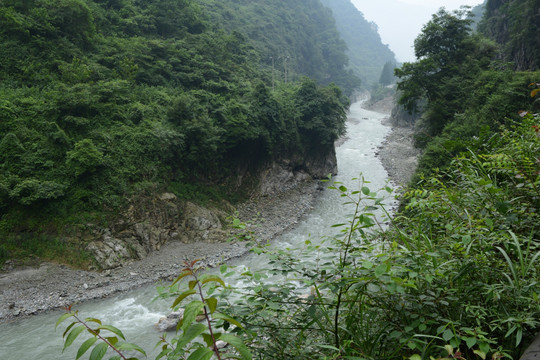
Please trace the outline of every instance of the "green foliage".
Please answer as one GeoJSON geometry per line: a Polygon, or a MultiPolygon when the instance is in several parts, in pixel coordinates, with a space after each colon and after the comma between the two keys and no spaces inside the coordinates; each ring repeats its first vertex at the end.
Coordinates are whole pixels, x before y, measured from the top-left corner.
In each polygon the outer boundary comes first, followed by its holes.
{"type": "MultiPolygon", "coordinates": [[[[469,32],[470,20],[464,17],[466,13],[462,11],[451,13],[440,10],[424,28],[414,43],[418,61],[414,63],[405,63],[402,68],[396,70],[396,75],[401,79],[398,83],[399,103],[409,111],[420,113],[421,117],[415,123],[417,130],[416,145],[425,149],[418,168],[418,174],[429,174],[436,168],[444,169],[449,166],[451,159],[468,148],[480,149],[503,124],[516,120],[518,112],[524,109],[538,110],[538,100],[531,100],[524,87],[538,77],[538,73],[514,72],[511,66],[495,59],[498,51],[497,43],[469,32]]],[[[487,11],[486,15],[490,22],[497,16],[493,11],[487,11]]],[[[528,26],[524,20],[519,26],[525,31],[528,26]]],[[[491,1],[486,8],[499,6],[491,1]]],[[[516,1],[512,6],[518,6],[516,1]]]]}
{"type": "Polygon", "coordinates": [[[387,61],[389,62],[386,62],[381,72],[381,74],[379,78],[379,84],[383,86],[392,85],[395,81],[394,70],[396,66],[395,62],[387,61]]]}
{"type": "MultiPolygon", "coordinates": [[[[540,118],[539,114],[523,113],[521,122],[506,128],[481,151],[470,151],[455,158],[446,172],[424,178],[420,186],[405,193],[406,207],[392,218],[383,210],[385,197],[371,190],[369,182],[360,177],[357,190],[350,190],[336,181],[330,188],[338,192],[352,211],[351,216],[335,226],[336,235],[328,239],[308,239],[301,249],[271,249],[267,246],[253,249],[254,253],[268,255],[269,267],[258,272],[242,269],[242,289],[224,288],[223,278],[213,274],[198,275],[190,262],[168,291],[161,291],[161,297],[174,297],[173,309],[188,298],[183,322],[179,323],[180,334],[168,343],[164,338],[162,357],[186,351],[211,358],[214,340],[220,339],[230,343],[242,359],[254,357],[280,359],[298,358],[421,359],[490,359],[518,358],[540,327],[539,239],[540,169],[540,118]],[[202,311],[210,326],[192,323],[202,311]],[[196,336],[208,330],[205,344],[196,344],[196,336]],[[177,288],[177,282],[192,276],[186,289],[177,288]],[[214,325],[236,335],[213,333],[214,325]],[[216,285],[203,293],[202,286],[216,285]],[[392,223],[388,228],[382,224],[387,221],[392,223]],[[224,310],[234,316],[223,315],[224,310]]],[[[66,345],[82,331],[74,326],[67,331],[66,345]]],[[[219,268],[225,278],[234,274],[228,266],[219,268]]],[[[393,190],[386,186],[382,191],[391,194],[393,190]]]]}
{"type": "Polygon", "coordinates": [[[348,62],[345,43],[340,37],[332,13],[317,0],[303,0],[291,2],[285,2],[278,0],[219,0],[201,0],[201,4],[208,13],[214,24],[222,24],[227,30],[240,32],[249,38],[254,47],[260,55],[261,62],[267,72],[267,78],[285,82],[294,81],[303,76],[311,77],[324,85],[336,83],[348,97],[361,84],[357,76],[344,69],[348,62]]]}
{"type": "MultiPolygon", "coordinates": [[[[219,287],[226,293],[226,285],[222,278],[216,275],[204,274],[199,274],[201,269],[196,266],[197,261],[185,262],[185,267],[180,274],[167,290],[163,289],[159,296],[163,298],[175,297],[171,309],[178,310],[180,304],[185,303],[182,318],[178,324],[176,337],[168,340],[164,334],[156,345],[162,350],[155,359],[207,359],[215,358],[219,360],[231,358],[246,360],[252,359],[251,353],[239,336],[243,333],[243,327],[239,322],[221,311],[220,300],[214,295],[219,287]],[[180,289],[179,285],[185,278],[189,279],[187,289],[180,289]],[[218,345],[218,341],[228,344],[233,348],[228,349],[218,345]]],[[[63,331],[64,351],[70,346],[81,333],[89,333],[90,337],[81,344],[76,355],[76,359],[80,358],[91,349],[89,360],[101,360],[108,351],[116,355],[110,359],[123,359],[127,360],[130,353],[138,352],[146,357],[146,352],[136,344],[119,341],[126,339],[121,330],[111,325],[104,325],[101,320],[94,318],[81,319],[76,311],[72,311],[70,306],[56,323],[56,327],[67,319],[74,319],[70,325],[63,331]]],[[[132,356],[129,359],[138,359],[132,356]]]]}
{"type": "Polygon", "coordinates": [[[502,55],[505,59],[514,63],[515,69],[519,71],[534,70],[540,70],[540,52],[539,48],[540,42],[537,35],[539,30],[538,15],[538,3],[533,0],[525,0],[508,2],[491,0],[486,2],[485,9],[485,16],[479,26],[479,31],[486,36],[500,44],[502,55]]]}
{"type": "MultiPolygon", "coordinates": [[[[33,218],[19,224],[18,231],[38,232],[41,224],[70,222],[83,224],[85,213],[117,212],[143,187],[157,189],[175,187],[175,193],[185,198],[233,197],[239,193],[237,178],[250,179],[266,162],[289,157],[301,163],[308,149],[317,148],[320,141],[325,150],[343,130],[344,113],[348,105],[339,89],[330,82],[351,78],[344,69],[346,62],[345,47],[339,37],[330,13],[316,1],[286,3],[275,1],[271,3],[155,0],[147,1],[94,0],[24,1],[2,0],[0,4],[0,46],[0,198],[0,229],[3,236],[16,228],[11,222],[21,213],[33,218]],[[320,79],[322,85],[312,82],[308,102],[321,105],[315,110],[294,108],[308,95],[305,91],[308,81],[295,82],[303,74],[320,79]],[[262,13],[280,36],[263,38],[252,16],[262,13]],[[277,56],[276,49],[286,49],[288,58],[281,58],[279,76],[273,82],[267,55],[277,56]],[[227,17],[234,10],[234,18],[227,17]]],[[[351,92],[355,82],[341,82],[351,92]]]]}

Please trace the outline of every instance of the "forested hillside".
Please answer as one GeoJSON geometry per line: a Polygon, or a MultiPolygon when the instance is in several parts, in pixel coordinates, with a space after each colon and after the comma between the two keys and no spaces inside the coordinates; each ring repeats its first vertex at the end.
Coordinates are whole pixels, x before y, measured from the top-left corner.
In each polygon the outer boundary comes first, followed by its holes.
{"type": "Polygon", "coordinates": [[[333,150],[333,142],[343,131],[348,100],[337,85],[322,87],[303,75],[318,79],[324,85],[336,82],[349,94],[359,81],[344,70],[347,60],[330,12],[315,0],[290,2],[274,1],[261,2],[174,0],[0,0],[0,209],[0,232],[9,238],[16,233],[18,240],[6,241],[0,246],[0,258],[10,257],[23,246],[21,237],[56,236],[66,224],[94,221],[125,206],[136,195],[170,190],[181,198],[213,195],[229,197],[246,189],[246,182],[238,188],[238,179],[247,179],[268,161],[285,158],[294,159],[300,167],[306,154],[333,150]]]}
{"type": "Polygon", "coordinates": [[[540,235],[538,228],[540,208],[540,72],[538,68],[538,2],[525,0],[507,1],[487,0],[485,14],[478,27],[479,32],[471,31],[471,16],[465,11],[449,12],[442,9],[425,25],[415,41],[416,61],[396,69],[399,104],[420,115],[415,124],[417,146],[423,149],[416,176],[405,195],[390,238],[403,243],[404,251],[390,252],[401,266],[412,266],[414,273],[424,274],[414,281],[419,290],[407,290],[401,300],[412,294],[415,300],[409,303],[405,331],[410,340],[403,342],[417,354],[410,358],[423,359],[425,354],[451,358],[518,359],[540,329],[539,277],[540,235]],[[414,313],[431,315],[420,317],[422,326],[415,321],[414,313]],[[433,337],[433,342],[420,339],[433,337]]]}
{"type": "MultiPolygon", "coordinates": [[[[336,31],[336,23],[332,13],[322,5],[320,0],[303,0],[286,2],[277,0],[241,0],[237,1],[229,0],[220,1],[214,0],[201,0],[204,8],[210,12],[213,22],[221,25],[230,31],[238,31],[244,33],[248,37],[260,54],[261,61],[268,71],[272,71],[275,80],[288,81],[293,81],[300,76],[308,76],[317,80],[323,84],[335,83],[339,86],[348,94],[361,85],[359,79],[344,68],[350,63],[345,51],[350,44],[343,41],[344,36],[336,31]]],[[[337,26],[340,30],[340,24],[338,19],[337,26]]]]}
{"type": "Polygon", "coordinates": [[[322,0],[323,4],[331,9],[336,20],[337,27],[341,35],[347,46],[347,54],[349,58],[349,66],[354,72],[358,76],[362,79],[363,85],[369,88],[378,83],[381,72],[385,63],[396,64],[395,56],[388,46],[383,44],[379,35],[377,25],[372,22],[368,22],[360,11],[352,4],[350,0],[322,0]]]}
{"type": "MultiPolygon", "coordinates": [[[[414,43],[416,60],[396,69],[399,105],[420,116],[415,121],[416,145],[423,149],[417,176],[401,194],[401,208],[394,215],[385,210],[385,194],[393,195],[391,188],[370,189],[369,173],[358,179],[358,188],[350,189],[338,182],[330,186],[351,209],[349,216],[333,226],[336,235],[317,240],[308,236],[297,253],[286,245],[275,249],[265,245],[252,251],[269,257],[261,271],[240,267],[241,287],[227,287],[224,280],[233,278],[235,270],[225,265],[211,274],[198,273],[197,261],[188,262],[172,286],[160,289],[160,298],[174,298],[173,309],[185,308],[175,336],[161,338],[158,358],[323,359],[351,359],[374,360],[519,359],[540,329],[540,79],[538,44],[538,0],[488,0],[479,33],[473,32],[468,12],[439,10],[424,27],[414,43]],[[206,321],[196,322],[197,315],[202,315],[206,321]]],[[[2,197],[18,208],[52,198],[65,199],[71,188],[55,180],[64,177],[85,191],[105,171],[115,176],[110,148],[121,142],[123,134],[134,130],[125,122],[148,126],[156,135],[141,138],[147,153],[157,157],[169,153],[166,148],[152,148],[156,136],[166,144],[181,144],[177,160],[191,161],[184,151],[202,143],[189,144],[175,124],[207,141],[203,134],[212,134],[211,141],[202,142],[205,163],[212,164],[217,150],[230,155],[255,143],[273,144],[272,139],[296,154],[316,143],[329,144],[342,130],[343,108],[337,87],[319,88],[309,79],[289,86],[281,83],[271,92],[271,70],[253,86],[250,82],[259,62],[250,60],[262,45],[244,46],[238,33],[213,33],[193,4],[188,2],[183,13],[192,25],[183,29],[183,41],[204,38],[228,65],[223,68],[204,56],[205,47],[189,55],[198,58],[194,74],[205,70],[205,76],[195,78],[204,88],[177,94],[164,85],[151,88],[137,77],[144,62],[109,56],[94,63],[84,56],[100,47],[90,39],[100,38],[105,48],[109,37],[100,34],[94,20],[86,27],[59,20],[49,8],[24,7],[3,9],[2,16],[12,22],[10,40],[13,47],[30,36],[36,47],[20,47],[19,65],[6,68],[1,110],[9,120],[1,143],[3,160],[2,197]],[[50,46],[43,34],[69,28],[62,38],[80,57],[59,60],[43,50],[50,46]],[[259,123],[244,109],[254,109],[267,121],[293,127],[292,142],[284,142],[261,124],[255,136],[250,130],[259,123]],[[34,64],[36,85],[19,85],[26,74],[21,57],[25,56],[50,67],[46,71],[34,64]],[[172,99],[175,106],[162,112],[162,121],[148,122],[144,110],[172,99]],[[116,106],[124,106],[126,111],[108,115],[123,132],[98,127],[100,116],[116,106]],[[133,112],[126,98],[138,93],[149,94],[134,103],[141,112],[133,112]],[[238,127],[222,128],[214,120],[242,119],[238,127]],[[218,34],[237,51],[233,53],[213,42],[218,34]],[[92,88],[112,81],[96,76],[107,71],[118,78],[107,87],[92,88]],[[30,150],[44,148],[55,156],[32,157],[30,150]],[[243,60],[241,76],[226,71],[243,60]],[[223,129],[236,136],[222,147],[223,129]],[[30,177],[37,169],[46,182],[30,177]],[[203,122],[188,116],[203,113],[203,122]],[[279,111],[283,108],[295,115],[291,118],[279,111]],[[61,72],[67,66],[80,71],[61,72]],[[11,169],[8,165],[19,162],[22,166],[11,169]],[[227,82],[215,74],[228,74],[227,82]],[[50,19],[45,25],[34,19],[50,19]]],[[[79,357],[91,348],[91,358],[103,358],[107,350],[144,352],[134,344],[121,342],[121,331],[94,318],[82,321],[74,310],[61,316],[58,322],[73,319],[64,334],[67,348],[80,333],[88,339],[79,347],[79,357]],[[112,337],[102,338],[100,331],[113,333],[112,337]]],[[[147,46],[138,47],[140,54],[162,42],[159,32],[170,30],[156,12],[155,23],[121,12],[112,24],[145,24],[159,33],[147,46]]],[[[145,168],[146,182],[152,183],[154,174],[174,174],[185,168],[165,160],[171,169],[145,168]]],[[[183,49],[181,40],[173,49],[193,50],[196,42],[183,49]]],[[[62,4],[82,4],[76,0],[64,0],[62,4]]],[[[262,155],[274,156],[273,146],[262,155]]]]}
{"type": "Polygon", "coordinates": [[[487,2],[485,9],[486,13],[486,17],[483,23],[480,27],[481,32],[501,45],[501,54],[504,59],[513,63],[516,70],[536,70],[540,68],[540,36],[538,36],[540,29],[540,3],[534,0],[522,1],[494,1],[492,0],[487,2]]]}

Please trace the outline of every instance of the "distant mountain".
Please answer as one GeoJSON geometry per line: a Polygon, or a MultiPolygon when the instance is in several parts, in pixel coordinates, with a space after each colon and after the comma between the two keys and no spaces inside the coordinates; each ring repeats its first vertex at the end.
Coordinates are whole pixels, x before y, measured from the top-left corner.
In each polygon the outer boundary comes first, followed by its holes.
{"type": "Polygon", "coordinates": [[[362,13],[352,4],[350,0],[320,0],[323,4],[332,10],[336,23],[337,28],[342,38],[345,42],[348,48],[347,54],[349,58],[349,65],[353,72],[363,80],[364,86],[370,86],[378,81],[385,63],[390,62],[396,62],[395,55],[389,48],[388,45],[383,44],[378,31],[378,27],[375,23],[367,21],[362,13]]]}
{"type": "Polygon", "coordinates": [[[222,27],[231,32],[243,33],[260,55],[261,64],[267,69],[271,70],[277,80],[289,82],[304,76],[312,77],[322,84],[336,83],[347,95],[360,85],[360,80],[346,68],[348,61],[345,53],[347,46],[341,38],[331,11],[318,0],[297,0],[293,1],[273,0],[199,0],[205,12],[211,19],[215,26],[222,27]]]}
{"type": "Polygon", "coordinates": [[[478,27],[478,25],[482,19],[484,15],[486,7],[487,1],[488,0],[485,0],[484,3],[478,5],[473,7],[471,10],[472,14],[470,18],[471,18],[473,22],[471,25],[472,29],[476,31],[478,27]]]}

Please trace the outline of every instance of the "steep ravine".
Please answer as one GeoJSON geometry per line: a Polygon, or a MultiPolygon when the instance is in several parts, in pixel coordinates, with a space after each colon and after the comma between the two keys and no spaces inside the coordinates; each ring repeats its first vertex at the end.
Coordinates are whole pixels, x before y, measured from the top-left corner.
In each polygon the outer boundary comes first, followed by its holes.
{"type": "MultiPolygon", "coordinates": [[[[226,241],[227,231],[222,228],[222,241],[217,242],[217,238],[200,238],[198,242],[186,243],[176,239],[162,243],[139,260],[126,261],[124,266],[110,269],[100,272],[71,269],[67,266],[44,262],[34,267],[14,268],[0,273],[0,319],[36,314],[52,309],[104,297],[173,276],[178,273],[184,260],[201,259],[207,266],[212,266],[225,260],[242,255],[248,250],[245,243],[234,241],[226,241]]],[[[311,206],[316,195],[321,189],[316,181],[303,181],[293,188],[274,196],[259,196],[238,208],[239,218],[244,222],[251,222],[256,219],[259,225],[251,227],[258,238],[264,241],[294,225],[311,206]]],[[[111,237],[105,234],[105,242],[110,242],[111,237]]],[[[203,230],[200,234],[209,233],[203,230]]]]}
{"type": "MultiPolygon", "coordinates": [[[[0,273],[0,319],[18,318],[85,301],[106,297],[163,279],[171,278],[178,273],[184,260],[202,259],[205,264],[211,266],[228,259],[240,256],[248,250],[244,242],[214,242],[202,241],[195,243],[187,243],[177,240],[161,243],[158,251],[150,251],[146,257],[141,260],[127,262],[124,266],[102,272],[75,270],[63,265],[43,263],[36,267],[16,268],[0,273]]],[[[248,229],[259,241],[266,241],[294,226],[303,215],[310,210],[318,194],[322,191],[323,187],[318,181],[306,180],[290,186],[286,191],[270,196],[256,196],[250,201],[238,207],[238,216],[243,222],[248,223],[248,229]]],[[[412,153],[402,148],[411,142],[403,141],[405,134],[398,129],[391,132],[385,141],[384,149],[376,149],[383,164],[387,169],[392,166],[396,184],[402,185],[407,182],[407,175],[403,177],[399,174],[410,172],[411,164],[404,160],[410,159],[412,153]]],[[[304,175],[298,174],[300,180],[305,180],[304,175]]]]}

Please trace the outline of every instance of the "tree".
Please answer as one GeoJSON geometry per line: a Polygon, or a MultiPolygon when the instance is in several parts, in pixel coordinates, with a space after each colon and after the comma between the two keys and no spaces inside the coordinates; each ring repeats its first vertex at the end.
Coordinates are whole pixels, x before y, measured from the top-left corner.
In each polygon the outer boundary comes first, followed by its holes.
{"type": "Polygon", "coordinates": [[[392,61],[387,61],[384,66],[379,79],[379,84],[380,84],[384,86],[392,84],[395,80],[394,73],[394,69],[397,65],[392,61]]]}
{"type": "Polygon", "coordinates": [[[415,110],[419,100],[426,99],[427,103],[425,107],[426,130],[432,135],[436,135],[440,133],[453,114],[460,111],[466,85],[463,81],[471,76],[470,72],[474,70],[470,65],[468,55],[474,52],[476,44],[470,33],[471,20],[466,18],[467,12],[463,10],[448,12],[443,8],[432,16],[432,20],[424,26],[421,33],[415,40],[415,55],[419,61],[412,63],[405,63],[400,69],[396,69],[395,74],[399,78],[398,89],[401,93],[398,102],[411,112],[415,110]]]}

